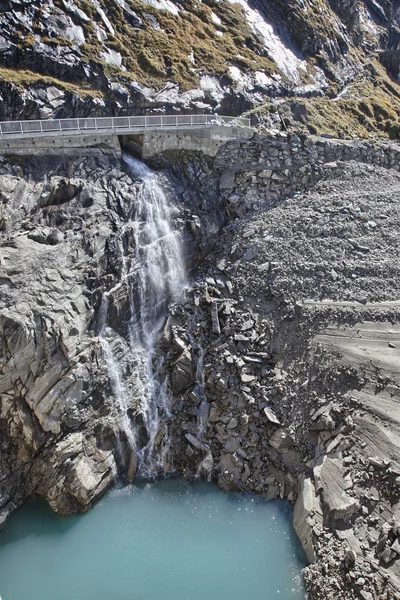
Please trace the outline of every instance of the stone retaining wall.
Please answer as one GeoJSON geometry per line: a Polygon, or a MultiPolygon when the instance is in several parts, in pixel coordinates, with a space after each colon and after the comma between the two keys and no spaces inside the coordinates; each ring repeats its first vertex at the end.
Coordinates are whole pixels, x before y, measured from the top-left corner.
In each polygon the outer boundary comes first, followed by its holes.
{"type": "Polygon", "coordinates": [[[300,190],[315,181],[330,175],[334,171],[345,178],[347,177],[345,166],[350,160],[400,170],[400,146],[393,143],[327,139],[308,136],[278,134],[267,136],[256,135],[251,141],[230,141],[220,148],[214,161],[215,169],[221,174],[220,185],[221,194],[225,197],[233,212],[240,216],[250,206],[261,205],[275,196],[300,190]]]}

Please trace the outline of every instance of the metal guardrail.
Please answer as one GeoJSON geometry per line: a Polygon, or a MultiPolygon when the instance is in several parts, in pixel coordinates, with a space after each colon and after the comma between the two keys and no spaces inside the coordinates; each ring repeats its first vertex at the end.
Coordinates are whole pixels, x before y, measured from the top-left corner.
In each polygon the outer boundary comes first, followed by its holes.
{"type": "Polygon", "coordinates": [[[137,130],[192,127],[229,126],[250,127],[250,119],[243,117],[235,117],[212,115],[169,115],[167,116],[99,117],[45,120],[11,121],[0,122],[0,136],[11,135],[34,137],[38,135],[59,133],[64,134],[80,132],[108,131],[137,130]]]}

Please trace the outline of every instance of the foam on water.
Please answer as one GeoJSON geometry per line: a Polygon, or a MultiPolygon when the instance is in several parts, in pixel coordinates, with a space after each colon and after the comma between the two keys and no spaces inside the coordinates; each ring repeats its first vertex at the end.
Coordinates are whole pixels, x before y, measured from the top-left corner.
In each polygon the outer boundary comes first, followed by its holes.
{"type": "Polygon", "coordinates": [[[305,561],[291,525],[291,509],[283,502],[266,502],[259,498],[222,492],[212,484],[204,483],[193,484],[169,480],[114,489],[88,514],[70,518],[57,517],[43,502],[30,503],[13,515],[0,534],[0,593],[3,600],[240,600],[248,598],[260,600],[304,600],[300,571],[305,561]]]}

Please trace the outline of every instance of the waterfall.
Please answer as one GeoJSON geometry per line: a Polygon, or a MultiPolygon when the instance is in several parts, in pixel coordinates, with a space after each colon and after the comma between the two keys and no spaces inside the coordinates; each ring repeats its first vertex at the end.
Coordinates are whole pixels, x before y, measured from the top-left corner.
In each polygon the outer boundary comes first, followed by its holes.
{"type": "MultiPolygon", "coordinates": [[[[104,293],[99,312],[98,325],[99,337],[103,353],[106,363],[111,386],[114,396],[118,401],[118,416],[120,428],[125,435],[131,455],[136,446],[136,440],[128,414],[129,403],[129,395],[124,383],[124,379],[120,364],[118,362],[115,351],[113,350],[112,341],[115,334],[111,328],[107,326],[107,316],[109,301],[108,295],[104,293]]],[[[121,444],[121,440],[117,436],[117,449],[120,460],[124,460],[126,454],[121,444]]]]}
{"type": "Polygon", "coordinates": [[[119,240],[119,250],[121,257],[121,280],[107,295],[111,295],[121,284],[127,287],[130,314],[128,328],[130,353],[136,367],[129,393],[124,384],[121,370],[113,354],[111,345],[107,341],[107,327],[103,327],[102,344],[113,391],[126,418],[122,426],[132,429],[127,411],[135,398],[138,415],[146,430],[145,438],[132,432],[128,438],[138,457],[140,474],[153,473],[163,461],[167,440],[167,429],[163,422],[170,416],[169,409],[170,400],[167,385],[162,376],[163,358],[157,355],[156,344],[167,314],[169,304],[179,299],[185,286],[186,278],[182,251],[178,233],[174,230],[173,219],[177,208],[170,204],[156,174],[145,165],[132,157],[123,154],[123,159],[134,178],[141,181],[135,201],[132,220],[125,225],[130,227],[133,235],[134,255],[126,257],[123,242],[119,240]]]}

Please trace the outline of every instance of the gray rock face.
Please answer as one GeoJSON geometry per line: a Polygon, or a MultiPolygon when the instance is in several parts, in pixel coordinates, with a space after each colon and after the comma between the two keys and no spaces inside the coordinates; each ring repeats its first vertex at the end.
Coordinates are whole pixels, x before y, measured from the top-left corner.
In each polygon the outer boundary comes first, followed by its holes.
{"type": "Polygon", "coordinates": [[[316,561],[315,543],[318,538],[318,533],[322,532],[323,522],[323,514],[321,504],[312,481],[308,478],[303,477],[300,492],[294,508],[293,525],[298,536],[306,553],[308,560],[312,563],[316,561]]]}
{"type": "MultiPolygon", "coordinates": [[[[212,479],[225,490],[240,490],[295,502],[294,524],[311,564],[304,572],[309,599],[394,597],[400,587],[400,499],[399,326],[399,278],[400,178],[397,168],[398,147],[281,137],[233,145],[234,187],[217,189],[226,148],[211,162],[198,156],[158,157],[157,164],[165,167],[163,182],[177,204],[176,218],[192,280],[180,305],[173,305],[160,337],[162,373],[170,388],[172,417],[157,434],[155,444],[167,439],[164,470],[212,479]],[[312,161],[313,176],[299,181],[306,160],[312,161]]],[[[128,226],[138,188],[119,160],[100,156],[70,162],[37,160],[15,164],[12,160],[0,162],[1,231],[0,236],[0,370],[1,519],[32,493],[39,493],[63,515],[87,508],[118,475],[136,472],[136,455],[117,452],[118,446],[129,450],[120,419],[121,407],[112,391],[101,341],[102,299],[109,292],[108,320],[113,330],[106,339],[116,357],[128,390],[132,389],[136,366],[126,342],[129,307],[127,287],[121,284],[121,247],[132,253],[134,241],[128,226]]],[[[127,417],[139,433],[143,429],[134,394],[128,395],[127,417]]]]}
{"type": "Polygon", "coordinates": [[[185,341],[194,362],[204,364],[204,380],[197,371],[192,382],[198,402],[207,402],[210,408],[206,422],[193,407],[192,392],[183,390],[174,399],[174,419],[170,426],[175,445],[173,462],[177,471],[198,473],[209,451],[215,464],[210,474],[223,489],[259,492],[266,498],[285,497],[295,501],[294,524],[311,564],[305,571],[307,591],[311,600],[322,600],[335,595],[378,599],[385,593],[393,599],[400,586],[397,521],[399,467],[398,362],[398,258],[397,253],[399,176],[397,163],[391,161],[398,148],[375,146],[369,151],[365,145],[305,139],[292,143],[285,135],[268,141],[263,137],[244,144],[231,144],[232,154],[224,146],[214,162],[220,173],[232,166],[235,170],[234,187],[220,189],[229,213],[236,218],[229,224],[189,290],[183,311],[173,324],[174,334],[185,341]],[[315,175],[302,184],[296,178],[305,158],[316,163],[315,175]],[[263,177],[268,167],[284,175],[271,190],[271,177],[263,177]],[[240,211],[232,211],[231,197],[242,198],[240,211]],[[379,276],[382,265],[393,275],[390,280],[379,276]],[[290,157],[297,163],[290,168],[284,166],[290,157]],[[218,332],[213,306],[218,305],[218,332]],[[188,433],[196,438],[197,447],[189,442],[188,433]]]}
{"type": "Polygon", "coordinates": [[[325,455],[321,464],[314,467],[314,476],[317,491],[321,493],[322,502],[325,506],[325,512],[328,520],[332,520],[333,524],[338,521],[345,521],[351,516],[358,513],[360,509],[360,505],[357,499],[350,496],[346,493],[345,486],[345,477],[344,479],[345,470],[340,459],[327,458],[325,455]]]}
{"type": "MultiPolygon", "coordinates": [[[[242,43],[246,56],[238,63],[233,49],[215,62],[214,55],[224,51],[218,41],[220,37],[229,40],[239,35],[228,6],[222,4],[217,8],[219,22],[213,21],[211,8],[207,4],[200,13],[196,6],[188,5],[183,12],[176,3],[140,2],[133,7],[124,0],[109,3],[102,0],[94,2],[73,1],[31,0],[31,2],[3,2],[0,12],[0,66],[12,71],[2,73],[0,81],[0,119],[21,118],[42,118],[143,113],[149,109],[170,113],[177,110],[195,112],[204,111],[222,114],[239,114],[278,97],[287,98],[298,115],[300,102],[290,100],[293,95],[307,98],[323,95],[333,80],[341,89],[357,80],[361,68],[356,53],[367,63],[379,56],[394,77],[398,77],[398,7],[385,0],[360,3],[352,0],[323,0],[317,8],[311,0],[288,6],[284,0],[271,0],[267,10],[262,2],[242,3],[241,23],[248,31],[242,43]],[[163,10],[168,11],[172,38],[185,28],[185,14],[190,14],[193,23],[207,24],[202,33],[205,52],[199,52],[191,37],[181,36],[181,45],[170,44],[169,57],[161,55],[159,33],[168,27],[163,10]],[[60,92],[67,92],[55,107],[46,101],[46,85],[42,77],[52,77],[60,92]],[[21,81],[22,70],[29,70],[32,74],[21,81]],[[172,64],[181,64],[178,74],[172,64]],[[148,47],[150,57],[142,50],[148,47]],[[271,62],[262,60],[267,54],[271,62]]],[[[268,123],[281,127],[279,115],[271,112],[266,119],[268,123]]],[[[362,75],[373,84],[373,76],[366,68],[362,75]]]]}
{"type": "MultiPolygon", "coordinates": [[[[106,340],[118,360],[127,388],[135,374],[136,364],[128,346],[126,323],[129,318],[129,301],[126,286],[118,284],[121,276],[121,247],[134,251],[127,221],[136,217],[134,208],[137,186],[120,160],[98,155],[98,157],[69,159],[64,165],[62,158],[26,160],[17,166],[11,161],[0,160],[0,199],[1,205],[0,261],[0,423],[2,460],[0,467],[0,512],[4,517],[27,496],[39,492],[59,513],[66,514],[87,509],[120,474],[133,478],[137,466],[121,424],[121,407],[114,393],[103,345],[99,337],[103,316],[100,311],[102,296],[111,289],[108,320],[115,331],[106,340]]],[[[203,253],[209,233],[212,209],[204,220],[206,200],[198,198],[188,183],[173,183],[172,177],[164,180],[168,193],[185,195],[181,208],[183,214],[187,211],[198,223],[194,234],[181,218],[181,231],[189,264],[203,253]]],[[[184,343],[178,352],[173,389],[178,393],[190,384],[193,367],[190,354],[184,343]]],[[[197,176],[208,180],[208,195],[213,196],[212,179],[198,166],[197,176]]],[[[129,409],[134,413],[139,399],[131,397],[129,409]]]]}

